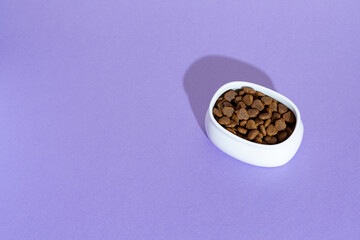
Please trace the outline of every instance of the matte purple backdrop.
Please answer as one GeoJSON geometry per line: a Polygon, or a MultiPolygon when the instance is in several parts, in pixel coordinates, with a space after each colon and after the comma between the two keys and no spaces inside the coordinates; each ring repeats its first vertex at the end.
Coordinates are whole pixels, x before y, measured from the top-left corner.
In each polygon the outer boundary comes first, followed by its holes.
{"type": "Polygon", "coordinates": [[[7,239],[263,239],[360,239],[360,163],[359,128],[360,110],[360,5],[358,1],[99,1],[28,1],[2,0],[0,7],[0,239],[7,239]],[[222,84],[234,80],[246,80],[273,88],[293,100],[300,109],[305,127],[304,140],[298,152],[291,162],[280,168],[268,169],[251,166],[229,157],[212,145],[202,130],[205,110],[212,95],[222,84]]]}

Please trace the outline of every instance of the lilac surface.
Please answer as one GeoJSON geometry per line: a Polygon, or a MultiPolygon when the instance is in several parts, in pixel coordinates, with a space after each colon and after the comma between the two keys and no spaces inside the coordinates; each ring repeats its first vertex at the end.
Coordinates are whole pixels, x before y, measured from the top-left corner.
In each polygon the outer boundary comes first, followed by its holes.
{"type": "Polygon", "coordinates": [[[360,51],[360,5],[358,1],[87,1],[26,1],[2,0],[0,6],[0,237],[4,239],[360,239],[359,109],[360,51]],[[300,109],[305,128],[304,140],[298,152],[291,162],[282,167],[269,169],[251,166],[229,157],[212,145],[202,130],[204,112],[213,93],[224,83],[232,80],[245,80],[271,87],[293,100],[300,109]]]}

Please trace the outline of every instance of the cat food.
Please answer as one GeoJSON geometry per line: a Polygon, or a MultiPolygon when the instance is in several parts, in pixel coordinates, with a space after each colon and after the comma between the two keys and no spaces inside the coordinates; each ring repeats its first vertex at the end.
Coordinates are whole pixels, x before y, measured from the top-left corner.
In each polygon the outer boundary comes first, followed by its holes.
{"type": "Polygon", "coordinates": [[[296,119],[294,113],[283,104],[272,98],[260,92],[248,87],[235,90],[228,90],[220,97],[218,99],[213,109],[213,114],[218,123],[224,127],[225,129],[241,138],[260,144],[276,144],[284,141],[293,133],[296,123],[296,119]]]}

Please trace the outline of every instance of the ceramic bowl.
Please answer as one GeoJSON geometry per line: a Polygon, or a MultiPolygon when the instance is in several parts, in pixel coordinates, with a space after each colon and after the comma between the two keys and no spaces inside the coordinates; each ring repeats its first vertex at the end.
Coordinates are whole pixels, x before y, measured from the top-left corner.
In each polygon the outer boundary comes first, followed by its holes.
{"type": "Polygon", "coordinates": [[[248,82],[238,81],[230,82],[220,87],[211,99],[205,118],[205,126],[206,132],[211,142],[221,150],[227,154],[237,159],[250,164],[263,167],[274,167],[281,166],[290,161],[297,151],[302,141],[304,129],[299,110],[293,102],[281,94],[268,88],[248,82]],[[231,89],[235,90],[243,87],[250,87],[267,95],[277,100],[289,108],[295,114],[296,122],[295,128],[291,136],[282,143],[271,145],[265,145],[252,142],[237,136],[228,131],[217,122],[212,114],[212,110],[218,98],[225,92],[231,89]]]}

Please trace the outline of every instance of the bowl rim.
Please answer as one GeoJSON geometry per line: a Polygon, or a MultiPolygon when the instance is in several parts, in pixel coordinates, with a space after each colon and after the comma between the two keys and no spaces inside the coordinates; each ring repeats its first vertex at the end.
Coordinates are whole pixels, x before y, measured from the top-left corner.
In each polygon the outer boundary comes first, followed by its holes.
{"type": "Polygon", "coordinates": [[[301,121],[300,113],[296,105],[289,99],[280,93],[273,90],[269,88],[253,83],[244,81],[233,81],[225,84],[220,87],[214,94],[210,102],[208,110],[210,117],[210,119],[215,126],[223,133],[234,140],[248,145],[254,147],[266,149],[273,148],[281,148],[288,145],[294,139],[296,134],[299,130],[299,125],[301,121]],[[263,92],[263,90],[270,93],[270,95],[266,93],[265,94],[275,99],[283,104],[293,111],[296,119],[296,124],[293,132],[289,138],[282,142],[277,144],[269,145],[261,144],[250,141],[242,138],[230,132],[217,122],[212,113],[213,106],[214,106],[217,99],[226,91],[230,89],[238,89],[242,87],[246,87],[246,86],[258,91],[263,92]],[[280,101],[278,97],[282,98],[280,101]]]}

